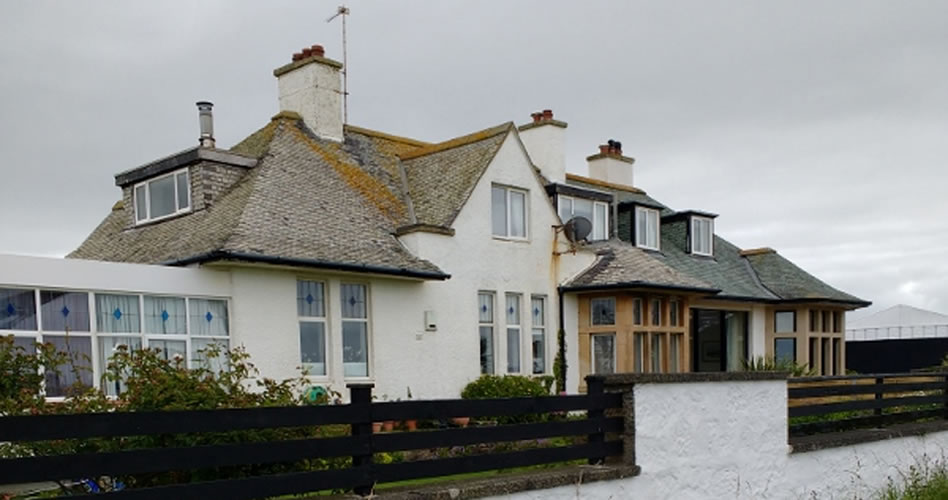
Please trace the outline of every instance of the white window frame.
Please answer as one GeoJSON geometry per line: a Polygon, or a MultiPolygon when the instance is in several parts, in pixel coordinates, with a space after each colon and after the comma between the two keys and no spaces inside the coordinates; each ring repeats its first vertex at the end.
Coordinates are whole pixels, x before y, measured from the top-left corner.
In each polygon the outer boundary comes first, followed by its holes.
{"type": "Polygon", "coordinates": [[[612,338],[612,359],[613,373],[617,373],[617,346],[616,333],[612,332],[605,332],[601,333],[596,333],[590,334],[590,374],[597,374],[596,369],[596,354],[595,341],[596,337],[612,338]]]}
{"type": "Polygon", "coordinates": [[[690,238],[691,242],[691,252],[696,255],[707,256],[713,256],[714,224],[714,219],[707,217],[691,216],[690,238]],[[707,223],[707,231],[705,235],[705,241],[701,242],[696,237],[696,225],[707,223]],[[702,251],[702,247],[706,245],[708,251],[702,251]]]}
{"type": "MultiPolygon", "coordinates": [[[[530,235],[529,226],[529,215],[530,211],[529,204],[529,191],[522,189],[499,184],[492,184],[492,189],[502,189],[505,193],[505,205],[506,227],[505,234],[498,234],[494,233],[492,214],[490,219],[492,236],[499,239],[523,241],[528,240],[530,235]],[[524,236],[519,236],[511,235],[512,220],[513,218],[511,208],[511,193],[517,193],[523,195],[524,200],[523,205],[523,220],[524,236]]],[[[493,210],[493,203],[491,200],[491,210],[493,210]]]]}
{"type": "Polygon", "coordinates": [[[189,169],[186,167],[181,169],[149,179],[134,185],[132,189],[132,201],[134,208],[136,225],[157,221],[165,219],[192,211],[193,202],[190,191],[191,181],[189,169]],[[175,210],[169,214],[157,217],[150,217],[150,193],[149,184],[163,179],[169,177],[173,177],[174,193],[174,204],[175,210]],[[186,207],[180,208],[181,193],[178,192],[178,185],[177,176],[182,173],[186,174],[188,189],[185,195],[188,203],[186,207]],[[146,213],[143,218],[139,212],[138,195],[138,188],[144,186],[144,191],[145,197],[144,204],[146,213]]]}
{"type": "Polygon", "coordinates": [[[637,247],[652,250],[660,250],[660,213],[657,209],[641,206],[635,206],[635,239],[637,247]],[[646,220],[646,234],[645,241],[639,240],[639,214],[644,212],[646,220]],[[655,239],[655,246],[649,246],[647,242],[649,230],[649,220],[654,222],[653,232],[655,239]]]}
{"type": "Polygon", "coordinates": [[[480,319],[480,313],[478,310],[478,325],[477,336],[479,349],[478,350],[478,367],[481,374],[487,374],[492,375],[496,373],[497,355],[497,340],[496,329],[497,319],[496,294],[494,291],[478,290],[478,304],[479,306],[481,296],[489,297],[491,312],[491,321],[483,323],[480,319]],[[490,341],[490,348],[491,364],[484,372],[480,359],[480,329],[483,327],[489,327],[491,332],[490,341]]]}
{"type": "Polygon", "coordinates": [[[505,330],[504,344],[506,353],[505,359],[506,367],[505,373],[510,374],[519,374],[523,373],[523,357],[523,345],[524,341],[523,330],[523,294],[514,292],[507,292],[505,296],[504,308],[505,330]],[[518,338],[516,344],[518,347],[518,357],[517,370],[511,370],[510,362],[511,360],[508,347],[510,344],[509,336],[511,330],[516,330],[518,338]],[[517,300],[517,324],[507,322],[508,314],[508,301],[511,297],[517,300]]]}
{"type": "Polygon", "coordinates": [[[339,284],[339,296],[340,300],[344,300],[342,289],[342,285],[362,285],[365,289],[365,298],[366,318],[349,318],[342,316],[341,310],[342,304],[340,301],[340,343],[343,349],[343,355],[342,359],[344,380],[371,380],[374,375],[374,365],[373,361],[374,353],[373,337],[372,333],[371,308],[372,303],[371,294],[371,288],[369,283],[356,281],[344,281],[339,284]],[[344,350],[345,346],[344,328],[343,325],[347,322],[361,322],[366,323],[366,348],[368,352],[366,354],[366,370],[367,374],[363,376],[345,376],[345,370],[344,350]]]}
{"type": "Polygon", "coordinates": [[[531,308],[531,331],[529,345],[530,343],[530,365],[531,373],[535,375],[544,374],[549,372],[547,332],[547,306],[548,302],[545,295],[531,295],[531,306],[534,300],[540,301],[542,308],[538,324],[537,321],[537,315],[533,314],[532,307],[531,308]],[[543,347],[542,351],[543,367],[543,371],[537,372],[534,366],[536,359],[533,353],[533,347],[534,335],[538,332],[540,333],[543,347]]]}
{"type": "MultiPolygon", "coordinates": [[[[592,212],[593,218],[590,222],[592,223],[592,231],[587,239],[590,241],[600,241],[609,239],[610,225],[609,227],[610,208],[609,204],[601,201],[587,200],[592,203],[593,210],[592,212]],[[597,223],[597,207],[602,207],[604,216],[601,226],[597,223]],[[604,233],[603,237],[596,238],[596,232],[597,227],[601,227],[604,233]]],[[[563,202],[569,202],[570,211],[569,209],[570,218],[575,217],[575,197],[564,195],[558,195],[557,202],[558,214],[561,213],[561,207],[563,202]]],[[[563,223],[567,222],[567,220],[562,220],[563,223]]]]}
{"type": "MultiPolygon", "coordinates": [[[[319,323],[323,324],[323,330],[324,374],[307,373],[307,378],[317,380],[326,380],[330,378],[331,370],[330,360],[331,356],[330,346],[332,345],[330,341],[331,333],[329,327],[328,315],[331,302],[332,299],[329,292],[329,284],[326,280],[309,279],[302,277],[298,277],[296,282],[309,282],[322,284],[323,288],[323,308],[324,316],[320,317],[316,316],[303,316],[298,314],[298,323],[319,323]]],[[[302,346],[300,342],[298,350],[300,358],[300,364],[304,369],[308,368],[302,359],[302,346]]]]}

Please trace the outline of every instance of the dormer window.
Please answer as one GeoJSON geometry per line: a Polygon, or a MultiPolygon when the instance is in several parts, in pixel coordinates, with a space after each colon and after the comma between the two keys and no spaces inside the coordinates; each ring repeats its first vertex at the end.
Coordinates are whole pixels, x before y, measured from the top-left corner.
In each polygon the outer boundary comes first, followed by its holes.
{"type": "Polygon", "coordinates": [[[713,219],[706,217],[693,216],[691,219],[691,252],[696,255],[709,256],[713,256],[713,219]]]}
{"type": "Polygon", "coordinates": [[[636,246],[641,248],[653,250],[659,250],[659,245],[660,237],[659,210],[641,206],[635,206],[635,238],[636,246]]]}
{"type": "Polygon", "coordinates": [[[136,223],[142,223],[157,220],[190,211],[190,187],[188,169],[183,169],[134,185],[134,202],[136,217],[136,223]]]}
{"type": "Polygon", "coordinates": [[[557,200],[559,215],[563,223],[575,217],[580,216],[589,220],[592,224],[592,231],[588,239],[592,241],[609,239],[609,223],[608,219],[609,215],[609,204],[602,202],[569,196],[558,195],[557,200]]]}

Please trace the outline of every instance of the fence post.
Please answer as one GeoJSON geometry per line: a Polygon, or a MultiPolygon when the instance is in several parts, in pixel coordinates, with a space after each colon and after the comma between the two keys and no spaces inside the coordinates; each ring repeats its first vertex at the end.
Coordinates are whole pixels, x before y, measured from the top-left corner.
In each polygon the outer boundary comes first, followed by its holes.
{"type": "MultiPolygon", "coordinates": [[[[604,442],[604,432],[602,426],[601,421],[605,414],[604,409],[600,403],[594,403],[590,402],[589,408],[587,411],[587,418],[591,420],[596,419],[600,420],[600,424],[596,433],[589,434],[587,440],[589,444],[604,442]]],[[[587,395],[591,397],[604,395],[604,380],[600,377],[587,377],[587,395]]],[[[588,463],[592,465],[597,464],[602,464],[605,460],[604,456],[589,457],[588,463]]]]}
{"type": "Polygon", "coordinates": [[[944,408],[943,413],[943,418],[948,419],[948,375],[945,375],[945,381],[943,391],[944,408]]]}
{"type": "Polygon", "coordinates": [[[353,490],[356,494],[364,496],[370,494],[374,487],[374,473],[370,470],[373,462],[372,443],[372,421],[371,408],[373,383],[351,383],[346,385],[350,392],[350,404],[357,408],[359,416],[351,425],[351,436],[367,436],[369,444],[367,454],[352,455],[352,466],[355,468],[364,466],[369,468],[369,480],[367,484],[354,487],[353,490]]]}
{"type": "MultiPolygon", "coordinates": [[[[882,387],[884,383],[884,377],[876,377],[875,380],[876,389],[875,396],[875,400],[882,400],[884,396],[884,387],[882,387]]],[[[883,415],[883,408],[879,407],[874,409],[874,415],[879,416],[883,415]]]]}

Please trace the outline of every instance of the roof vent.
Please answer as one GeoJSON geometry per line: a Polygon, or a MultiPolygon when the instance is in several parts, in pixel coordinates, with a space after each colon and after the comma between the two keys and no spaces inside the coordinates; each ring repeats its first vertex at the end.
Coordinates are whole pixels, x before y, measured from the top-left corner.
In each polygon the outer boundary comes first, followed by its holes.
{"type": "Polygon", "coordinates": [[[215,148],[215,142],[213,130],[213,117],[212,113],[213,103],[206,101],[200,101],[196,103],[199,111],[199,118],[200,132],[199,143],[200,147],[211,148],[215,148]]]}

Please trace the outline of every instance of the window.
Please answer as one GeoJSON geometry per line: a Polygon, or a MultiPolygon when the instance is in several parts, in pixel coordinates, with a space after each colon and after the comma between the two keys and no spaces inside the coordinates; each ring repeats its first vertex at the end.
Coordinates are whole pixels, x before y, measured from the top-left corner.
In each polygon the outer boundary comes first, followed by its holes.
{"type": "Polygon", "coordinates": [[[822,358],[821,375],[828,376],[834,375],[833,370],[831,342],[831,338],[822,338],[822,347],[821,358],[822,358]]]}
{"type": "Polygon", "coordinates": [[[654,373],[660,373],[665,372],[663,360],[663,340],[664,334],[662,333],[652,334],[651,343],[651,371],[654,373]]]}
{"type": "Polygon", "coordinates": [[[37,331],[37,324],[35,294],[34,290],[6,289],[0,289],[0,331],[5,330],[37,331]]]}
{"type": "Polygon", "coordinates": [[[669,364],[668,369],[669,373],[677,373],[681,371],[680,367],[680,363],[682,351],[682,342],[683,334],[672,334],[669,338],[669,364]]]}
{"type": "Polygon", "coordinates": [[[525,191],[499,186],[492,186],[492,195],[491,217],[492,225],[492,235],[507,238],[523,239],[527,238],[527,224],[526,195],[525,191]]]}
{"type": "Polygon", "coordinates": [[[682,326],[681,321],[681,302],[673,299],[669,301],[670,326],[682,326]]]}
{"type": "Polygon", "coordinates": [[[42,326],[44,331],[73,332],[90,332],[90,323],[88,293],[72,292],[48,291],[40,291],[42,326]]]}
{"type": "Polygon", "coordinates": [[[820,325],[820,314],[818,310],[811,309],[809,312],[809,320],[810,326],[809,330],[812,332],[818,332],[820,325]]]}
{"type": "Polygon", "coordinates": [[[302,366],[310,375],[319,376],[327,376],[326,357],[326,331],[325,284],[321,282],[298,280],[297,285],[297,305],[299,324],[300,346],[300,358],[302,366]]]}
{"type": "Polygon", "coordinates": [[[643,248],[654,250],[659,250],[659,210],[638,206],[635,208],[635,220],[636,246],[643,248]]]}
{"type": "Polygon", "coordinates": [[[507,293],[506,298],[507,358],[507,373],[519,373],[521,356],[520,348],[521,330],[521,296],[518,294],[513,294],[507,293]]]}
{"type": "Polygon", "coordinates": [[[545,373],[546,367],[546,344],[545,339],[546,327],[546,302],[545,297],[535,296],[531,298],[532,312],[532,348],[533,374],[541,374],[545,373]]]}
{"type": "Polygon", "coordinates": [[[360,284],[340,284],[340,295],[342,310],[343,360],[344,377],[369,377],[368,364],[369,354],[368,333],[367,286],[360,284]]]}
{"type": "Polygon", "coordinates": [[[693,254],[700,255],[709,256],[713,255],[713,219],[704,217],[691,217],[691,250],[693,254]]]}
{"type": "Polygon", "coordinates": [[[840,311],[833,311],[833,333],[840,333],[842,328],[842,315],[840,311]]]}
{"type": "MultiPolygon", "coordinates": [[[[197,299],[188,299],[190,318],[190,358],[192,367],[210,362],[202,351],[214,345],[228,346],[229,322],[227,301],[223,300],[197,299]]],[[[212,364],[204,367],[213,370],[221,370],[224,360],[219,357],[212,364]]]]}
{"type": "Polygon", "coordinates": [[[573,217],[580,216],[589,220],[592,225],[592,231],[588,239],[592,241],[608,239],[609,232],[608,211],[609,204],[602,202],[594,201],[586,199],[560,195],[557,197],[559,216],[564,223],[573,217]]]}
{"type": "Polygon", "coordinates": [[[643,303],[642,299],[638,298],[633,298],[633,324],[638,325],[643,325],[643,303]]]}
{"type": "Polygon", "coordinates": [[[832,362],[834,369],[835,374],[840,375],[844,375],[842,365],[842,360],[840,347],[841,345],[841,339],[835,337],[832,341],[832,362]]]}
{"type": "Polygon", "coordinates": [[[831,327],[830,323],[831,319],[831,311],[822,311],[822,332],[831,332],[831,327]]]}
{"type": "Polygon", "coordinates": [[[156,220],[189,211],[190,207],[189,173],[187,169],[183,169],[139,184],[134,187],[134,203],[137,223],[156,220]]]}
{"type": "Polygon", "coordinates": [[[651,303],[650,312],[651,324],[654,326],[659,326],[662,324],[661,309],[661,299],[653,299],[649,302],[651,303]]]}
{"type": "Polygon", "coordinates": [[[775,338],[774,350],[775,354],[774,358],[778,362],[785,362],[796,363],[796,338],[775,338]]]}
{"type": "Polygon", "coordinates": [[[644,373],[644,364],[645,360],[644,355],[647,334],[645,333],[635,332],[634,337],[633,371],[636,373],[644,373]]]}
{"type": "Polygon", "coordinates": [[[594,298],[590,300],[591,316],[591,325],[615,325],[616,298],[612,297],[594,298]]]}
{"type": "Polygon", "coordinates": [[[615,339],[615,334],[611,333],[607,334],[595,334],[591,336],[592,342],[591,356],[592,374],[608,374],[615,373],[616,360],[615,339]]]}
{"type": "Polygon", "coordinates": [[[820,339],[816,337],[809,338],[809,342],[808,365],[810,370],[816,370],[818,366],[817,361],[817,356],[818,350],[820,343],[820,339]]]}
{"type": "Polygon", "coordinates": [[[480,357],[481,374],[494,374],[494,350],[493,346],[494,330],[494,294],[491,292],[478,292],[478,302],[480,357]]]}
{"type": "Polygon", "coordinates": [[[792,333],[796,331],[796,320],[795,311],[775,311],[775,333],[792,333]]]}

